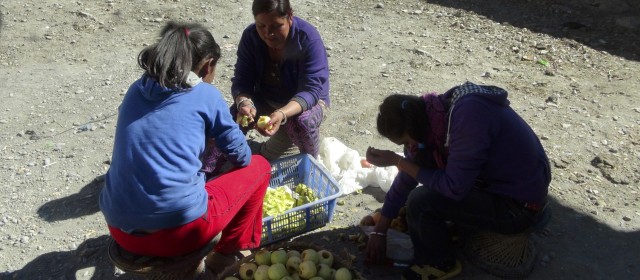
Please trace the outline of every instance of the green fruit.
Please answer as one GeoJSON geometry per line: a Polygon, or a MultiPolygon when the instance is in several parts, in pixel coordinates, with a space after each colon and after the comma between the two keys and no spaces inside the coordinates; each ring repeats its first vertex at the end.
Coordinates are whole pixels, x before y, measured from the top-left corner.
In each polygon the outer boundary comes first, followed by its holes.
{"type": "Polygon", "coordinates": [[[223,279],[225,280],[240,280],[239,278],[232,276],[228,276],[223,279]]]}
{"type": "Polygon", "coordinates": [[[335,275],[335,280],[350,280],[352,279],[352,275],[350,270],[347,268],[343,267],[338,269],[337,268],[335,275]]]}
{"type": "Polygon", "coordinates": [[[292,274],[299,271],[299,266],[302,261],[300,258],[301,257],[293,256],[289,258],[288,259],[285,266],[290,274],[292,274]]]}
{"type": "Polygon", "coordinates": [[[252,263],[243,263],[242,265],[241,263],[239,270],[240,278],[244,280],[250,280],[254,278],[255,272],[257,268],[256,264],[252,263]]]}
{"type": "Polygon", "coordinates": [[[255,255],[255,261],[257,265],[270,265],[271,263],[271,253],[269,250],[262,248],[264,249],[259,250],[255,255]]]}
{"type": "Polygon", "coordinates": [[[320,250],[319,252],[318,250],[319,259],[319,263],[324,264],[325,264],[330,267],[334,266],[333,265],[334,258],[332,254],[332,253],[327,250],[320,250]]]}
{"type": "Polygon", "coordinates": [[[287,254],[285,250],[279,249],[280,250],[272,251],[271,254],[270,259],[272,265],[277,263],[286,264],[287,260],[287,254]]]}
{"type": "Polygon", "coordinates": [[[321,263],[317,265],[316,270],[317,268],[317,272],[316,276],[320,277],[325,280],[331,280],[332,273],[332,269],[328,265],[321,263]]]}
{"type": "Polygon", "coordinates": [[[260,116],[257,122],[257,126],[262,129],[269,130],[273,128],[273,125],[269,125],[270,117],[268,116],[260,116]]]}
{"type": "MultiPolygon", "coordinates": [[[[301,256],[303,261],[311,261],[315,264],[318,264],[319,262],[319,257],[318,252],[313,249],[306,249],[302,252],[301,256]]],[[[305,277],[304,277],[302,278],[307,278],[305,277]]]]}
{"type": "Polygon", "coordinates": [[[259,266],[258,266],[256,271],[255,273],[254,280],[269,280],[268,272],[269,266],[270,265],[261,265],[259,266]]]}
{"type": "Polygon", "coordinates": [[[295,250],[291,250],[287,251],[287,255],[289,259],[290,258],[293,256],[296,256],[300,258],[301,258],[301,253],[299,251],[295,250]]]}
{"type": "Polygon", "coordinates": [[[289,275],[283,263],[277,263],[276,264],[272,264],[268,269],[268,275],[270,280],[279,280],[284,277],[289,275]]]}
{"type": "Polygon", "coordinates": [[[305,260],[307,261],[303,261],[299,266],[299,270],[300,272],[299,274],[301,278],[309,279],[317,275],[317,270],[316,265],[313,261],[309,260],[305,260]]]}

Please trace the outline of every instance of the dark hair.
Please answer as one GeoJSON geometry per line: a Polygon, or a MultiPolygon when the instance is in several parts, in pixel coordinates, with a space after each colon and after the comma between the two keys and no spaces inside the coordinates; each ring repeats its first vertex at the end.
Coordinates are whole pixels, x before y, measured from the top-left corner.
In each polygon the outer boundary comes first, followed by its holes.
{"type": "Polygon", "coordinates": [[[258,14],[276,12],[280,16],[287,16],[291,15],[293,11],[290,4],[289,0],[254,0],[252,6],[252,11],[255,18],[258,14]]]}
{"type": "Polygon", "coordinates": [[[146,74],[155,79],[163,86],[175,89],[189,87],[186,82],[189,72],[199,66],[202,61],[206,59],[213,58],[213,64],[216,64],[221,55],[220,48],[210,32],[200,24],[193,23],[189,24],[183,24],[174,22],[170,22],[160,32],[161,37],[157,43],[146,48],[141,51],[138,56],[138,65],[145,70],[146,74]]]}
{"type": "Polygon", "coordinates": [[[430,131],[430,127],[428,117],[425,111],[425,104],[421,97],[410,95],[394,94],[385,98],[379,108],[379,113],[377,119],[377,130],[383,136],[389,139],[397,139],[402,137],[405,133],[416,141],[424,143],[426,140],[426,132],[430,131]]]}

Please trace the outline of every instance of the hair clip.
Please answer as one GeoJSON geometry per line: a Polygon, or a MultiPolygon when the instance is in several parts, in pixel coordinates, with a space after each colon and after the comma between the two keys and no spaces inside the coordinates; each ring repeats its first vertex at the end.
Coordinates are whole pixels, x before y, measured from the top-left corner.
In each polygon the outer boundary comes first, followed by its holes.
{"type": "Polygon", "coordinates": [[[406,109],[406,105],[408,102],[406,99],[402,101],[401,106],[402,109],[406,109]]]}
{"type": "Polygon", "coordinates": [[[190,32],[189,28],[185,27],[184,30],[184,32],[187,38],[188,36],[189,38],[190,32]]]}

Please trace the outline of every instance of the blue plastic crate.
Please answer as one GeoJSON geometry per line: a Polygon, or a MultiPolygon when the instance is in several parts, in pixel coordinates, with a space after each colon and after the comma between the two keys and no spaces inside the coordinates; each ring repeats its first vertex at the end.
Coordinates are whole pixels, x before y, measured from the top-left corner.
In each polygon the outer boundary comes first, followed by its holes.
{"type": "Polygon", "coordinates": [[[312,189],[318,198],[317,200],[291,209],[282,214],[263,218],[261,246],[267,245],[285,239],[322,227],[331,221],[336,203],[336,199],[343,194],[342,190],[335,179],[320,165],[316,159],[307,154],[300,154],[272,161],[271,177],[269,187],[274,188],[285,186],[293,191],[296,185],[302,183],[312,189]]]}

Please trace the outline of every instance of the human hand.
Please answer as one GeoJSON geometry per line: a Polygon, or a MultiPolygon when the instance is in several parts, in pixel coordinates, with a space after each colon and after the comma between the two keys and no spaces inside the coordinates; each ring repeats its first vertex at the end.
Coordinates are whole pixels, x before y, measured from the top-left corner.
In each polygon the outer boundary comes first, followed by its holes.
{"type": "Polygon", "coordinates": [[[382,235],[374,234],[370,234],[365,251],[365,258],[364,263],[367,265],[386,265],[387,260],[386,253],[387,241],[386,236],[382,235]]]}
{"type": "Polygon", "coordinates": [[[238,109],[238,116],[249,116],[252,121],[256,116],[257,111],[253,103],[245,102],[243,102],[243,105],[239,106],[238,109]]]}
{"type": "Polygon", "coordinates": [[[366,160],[370,163],[376,166],[382,167],[393,166],[398,164],[398,163],[403,157],[392,151],[386,150],[381,150],[371,147],[369,147],[366,152],[366,160]]]}
{"type": "Polygon", "coordinates": [[[251,128],[250,126],[254,121],[254,120],[251,116],[245,115],[244,115],[241,113],[239,111],[236,117],[236,123],[242,127],[243,128],[249,127],[249,129],[251,128]]]}
{"type": "Polygon", "coordinates": [[[269,116],[269,120],[267,124],[262,127],[256,125],[256,129],[261,135],[270,137],[274,135],[279,129],[283,121],[283,115],[277,111],[276,111],[270,114],[269,116]]]}

